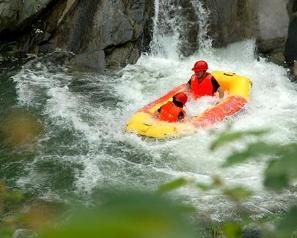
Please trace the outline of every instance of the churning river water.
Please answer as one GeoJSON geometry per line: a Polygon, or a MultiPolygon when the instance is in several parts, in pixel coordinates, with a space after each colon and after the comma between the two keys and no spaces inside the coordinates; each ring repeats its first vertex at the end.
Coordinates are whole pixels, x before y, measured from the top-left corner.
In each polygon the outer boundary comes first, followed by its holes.
{"type": "MultiPolygon", "coordinates": [[[[254,55],[255,42],[251,40],[234,44],[222,49],[212,49],[210,40],[202,30],[199,36],[199,44],[204,47],[191,57],[180,59],[177,52],[177,36],[163,36],[156,15],[152,55],[142,55],[135,65],[129,65],[119,72],[102,74],[80,72],[36,59],[28,63],[10,77],[3,77],[0,82],[1,118],[14,108],[22,108],[35,114],[42,121],[43,132],[34,148],[22,155],[9,152],[2,144],[0,148],[1,165],[0,175],[11,186],[33,194],[38,197],[51,200],[66,200],[70,197],[76,197],[80,200],[87,201],[90,195],[97,189],[109,187],[140,189],[155,191],[159,185],[180,177],[188,178],[201,182],[209,182],[214,175],[220,176],[229,186],[240,184],[251,188],[256,194],[243,204],[257,215],[270,214],[287,207],[291,201],[296,200],[296,192],[288,190],[281,194],[266,192],[262,185],[262,174],[266,162],[252,160],[227,169],[221,167],[227,155],[236,149],[244,148],[242,141],[229,144],[217,151],[210,153],[209,146],[230,121],[233,125],[230,130],[241,130],[271,128],[271,132],[263,139],[268,142],[285,143],[297,140],[297,100],[296,85],[289,81],[286,69],[254,55]],[[146,139],[124,131],[126,122],[135,111],[162,95],[174,87],[189,80],[193,63],[199,59],[205,59],[209,64],[210,70],[232,71],[250,78],[253,83],[250,101],[244,110],[235,116],[208,129],[199,130],[194,134],[170,140],[158,140],[146,139]]],[[[193,188],[183,188],[174,193],[197,208],[208,211],[217,219],[230,215],[231,203],[217,191],[201,192],[193,188]]],[[[200,7],[196,10],[203,12],[200,25],[206,24],[207,12],[200,7]]],[[[156,12],[161,11],[158,0],[156,0],[156,12]]],[[[193,105],[189,110],[195,110],[198,105],[193,105]]]]}
{"type": "MultiPolygon", "coordinates": [[[[254,41],[248,41],[232,45],[227,48],[214,50],[209,53],[198,53],[191,57],[181,60],[176,57],[164,57],[143,55],[135,65],[130,65],[119,72],[105,75],[72,71],[49,64],[44,64],[36,60],[27,64],[12,77],[1,80],[1,101],[7,108],[20,107],[35,113],[42,121],[43,133],[36,146],[25,159],[14,159],[14,155],[7,153],[2,147],[1,177],[6,179],[11,185],[42,198],[63,200],[70,196],[76,196],[80,199],[87,199],[94,190],[106,187],[121,187],[154,190],[161,184],[180,177],[190,178],[202,182],[209,182],[212,176],[218,175],[229,185],[242,184],[256,191],[255,195],[244,204],[259,215],[274,212],[287,206],[290,201],[295,199],[296,195],[292,190],[279,195],[266,192],[262,186],[263,161],[250,161],[228,169],[220,168],[226,156],[236,149],[245,146],[239,141],[214,152],[209,151],[210,144],[229,122],[233,123],[231,130],[241,130],[270,128],[272,132],[265,137],[267,142],[285,143],[296,140],[297,114],[297,102],[296,85],[289,81],[286,70],[282,67],[268,62],[264,59],[256,59],[254,55],[254,41]],[[208,129],[199,130],[194,134],[180,138],[162,141],[142,138],[136,135],[125,133],[124,129],[126,121],[136,110],[160,96],[175,86],[187,81],[191,74],[191,68],[196,59],[204,59],[209,62],[210,70],[232,71],[250,78],[253,83],[251,98],[245,110],[235,116],[208,129]]],[[[231,205],[218,191],[200,192],[192,188],[185,188],[176,192],[196,207],[210,211],[214,217],[222,217],[231,205]]]]}

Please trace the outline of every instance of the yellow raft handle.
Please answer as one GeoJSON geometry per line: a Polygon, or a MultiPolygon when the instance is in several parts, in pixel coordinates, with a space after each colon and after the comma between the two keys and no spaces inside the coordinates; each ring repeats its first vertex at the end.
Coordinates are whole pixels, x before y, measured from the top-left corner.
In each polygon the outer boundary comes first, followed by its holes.
{"type": "Polygon", "coordinates": [[[229,73],[224,73],[224,75],[228,76],[232,76],[236,75],[236,73],[230,72],[231,73],[227,72],[229,73]]]}

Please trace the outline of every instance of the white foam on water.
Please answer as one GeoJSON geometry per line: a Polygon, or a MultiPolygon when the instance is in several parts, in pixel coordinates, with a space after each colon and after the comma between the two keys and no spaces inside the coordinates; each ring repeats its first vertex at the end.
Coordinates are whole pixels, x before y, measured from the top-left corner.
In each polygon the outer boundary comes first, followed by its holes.
{"type": "MultiPolygon", "coordinates": [[[[254,56],[255,43],[253,40],[236,43],[222,49],[213,49],[211,54],[206,50],[200,51],[190,57],[183,59],[178,59],[176,47],[178,44],[176,36],[160,36],[158,41],[166,54],[143,55],[135,65],[130,65],[117,74],[106,76],[91,74],[72,75],[66,72],[51,73],[41,64],[39,69],[24,69],[14,77],[20,104],[38,108],[49,124],[54,124],[56,128],[71,130],[77,138],[72,146],[61,140],[67,146],[77,147],[76,153],[58,158],[66,163],[70,161],[80,165],[80,169],[75,168],[75,180],[74,184],[76,193],[90,193],[97,187],[112,185],[133,186],[153,190],[163,183],[179,177],[185,177],[202,182],[209,182],[214,175],[220,176],[229,185],[242,184],[257,192],[257,195],[245,204],[259,213],[268,213],[272,209],[286,205],[286,201],[295,196],[289,192],[282,195],[269,194],[262,187],[262,175],[265,165],[264,161],[249,161],[227,169],[221,167],[225,157],[237,149],[244,148],[244,142],[235,142],[211,153],[208,147],[229,121],[233,123],[231,130],[241,130],[271,128],[271,133],[264,138],[266,142],[287,143],[296,140],[297,97],[295,84],[291,83],[284,68],[254,56]],[[142,138],[136,135],[125,133],[124,128],[129,117],[141,107],[161,96],[174,87],[190,80],[192,66],[199,58],[207,61],[211,70],[231,71],[250,78],[253,84],[250,100],[245,109],[237,115],[208,129],[199,130],[195,133],[181,138],[160,141],[142,138]],[[78,77],[84,83],[74,91],[72,84],[78,77]],[[86,149],[80,152],[81,144],[86,149]]],[[[231,205],[218,191],[203,193],[193,189],[183,189],[182,194],[197,207],[210,210],[215,218],[222,216],[231,205]]],[[[43,175],[35,172],[34,164],[45,157],[41,151],[33,163],[28,164],[28,173],[18,179],[22,187],[34,186],[34,177],[43,175]]],[[[190,114],[196,114],[215,102],[209,98],[197,105],[194,101],[189,107],[190,114]]],[[[57,131],[47,131],[46,137],[50,139],[57,131]]],[[[49,160],[51,155],[46,155],[49,160]]]]}

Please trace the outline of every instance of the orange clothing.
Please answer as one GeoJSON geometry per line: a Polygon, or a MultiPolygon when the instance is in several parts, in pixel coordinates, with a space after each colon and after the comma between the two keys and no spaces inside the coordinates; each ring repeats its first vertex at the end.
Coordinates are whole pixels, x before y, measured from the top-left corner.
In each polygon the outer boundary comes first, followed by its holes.
{"type": "MultiPolygon", "coordinates": [[[[195,74],[193,75],[192,76],[189,82],[190,84],[191,92],[194,99],[196,99],[203,96],[213,96],[215,92],[217,89],[218,88],[214,89],[213,80],[214,80],[211,74],[207,73],[206,73],[203,79],[199,81],[199,79],[195,74]]],[[[217,83],[216,80],[215,82],[217,83]]]]}
{"type": "Polygon", "coordinates": [[[181,119],[184,118],[185,114],[186,114],[184,110],[180,107],[176,106],[173,102],[169,101],[160,108],[159,113],[159,119],[164,121],[171,122],[176,122],[181,119]]]}

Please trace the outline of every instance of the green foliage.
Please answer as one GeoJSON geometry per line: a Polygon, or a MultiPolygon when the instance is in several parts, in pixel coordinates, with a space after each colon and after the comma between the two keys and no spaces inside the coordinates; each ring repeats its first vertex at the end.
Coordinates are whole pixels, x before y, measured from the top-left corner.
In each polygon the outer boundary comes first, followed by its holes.
{"type": "Polygon", "coordinates": [[[278,159],[272,160],[269,162],[267,168],[265,172],[265,178],[264,183],[266,187],[276,190],[280,190],[286,188],[290,185],[293,180],[297,178],[297,161],[296,157],[297,153],[297,146],[296,142],[291,144],[279,146],[277,151],[278,159]]]}
{"type": "Polygon", "coordinates": [[[237,132],[232,132],[226,131],[220,134],[215,141],[211,144],[210,149],[212,151],[217,149],[220,147],[224,146],[225,144],[243,139],[247,137],[254,136],[261,136],[266,134],[270,131],[266,129],[267,130],[253,130],[237,132]]]}
{"type": "MultiPolygon", "coordinates": [[[[297,150],[297,143],[293,143],[281,145],[268,143],[264,142],[258,140],[257,142],[248,144],[246,148],[241,151],[237,151],[228,156],[222,166],[227,167],[240,163],[244,162],[250,159],[256,159],[260,156],[268,156],[270,160],[267,167],[265,172],[264,183],[265,186],[270,189],[279,190],[283,189],[289,186],[292,181],[297,178],[297,162],[296,158],[297,150]]],[[[269,130],[253,130],[245,132],[225,132],[220,135],[210,146],[211,150],[217,149],[220,147],[236,140],[242,139],[253,136],[257,138],[261,136],[266,134],[269,130]]]]}
{"type": "Polygon", "coordinates": [[[13,235],[14,231],[13,227],[7,226],[8,225],[3,226],[3,225],[1,226],[0,224],[0,237],[3,238],[11,238],[13,235]]]}
{"type": "Polygon", "coordinates": [[[240,224],[236,223],[225,223],[223,226],[223,232],[225,236],[225,238],[242,238],[242,226],[240,224]]]}
{"type": "MultiPolygon", "coordinates": [[[[242,151],[237,151],[229,156],[227,158],[222,167],[227,167],[249,160],[247,159],[255,159],[261,156],[266,156],[271,159],[267,163],[264,176],[264,184],[266,188],[278,191],[288,188],[297,177],[297,143],[281,144],[269,144],[265,142],[259,141],[259,137],[266,134],[268,130],[261,130],[257,131],[237,132],[224,132],[215,140],[211,146],[211,150],[214,150],[228,143],[242,139],[248,136],[254,136],[259,142],[247,144],[247,147],[242,151]]],[[[297,207],[292,207],[278,224],[275,232],[271,233],[267,233],[267,237],[279,238],[294,237],[297,233],[297,207]]],[[[243,188],[232,190],[225,190],[224,194],[228,196],[231,200],[244,198],[246,196],[250,196],[251,194],[247,189],[247,191],[243,188]]],[[[235,233],[231,225],[229,236],[228,236],[226,232],[224,233],[227,237],[239,237],[241,236],[231,235],[235,233]]]]}
{"type": "Polygon", "coordinates": [[[183,178],[179,178],[164,184],[160,186],[158,192],[163,193],[169,192],[185,186],[186,185],[193,183],[191,182],[193,181],[183,178]]]}
{"type": "MultiPolygon", "coordinates": [[[[157,193],[123,192],[108,194],[100,193],[99,200],[99,205],[94,204],[90,209],[81,208],[67,214],[67,219],[63,218],[62,222],[51,223],[56,219],[56,214],[47,206],[41,206],[31,207],[26,214],[21,214],[14,222],[0,223],[0,237],[10,237],[20,224],[25,227],[39,232],[39,238],[78,238],[83,237],[126,238],[190,238],[194,237],[221,238],[242,238],[247,224],[251,222],[249,214],[241,203],[254,194],[251,190],[241,186],[230,187],[221,177],[213,176],[209,183],[200,182],[190,178],[178,178],[159,187],[157,193]],[[203,225],[196,223],[196,228],[189,220],[193,214],[194,208],[180,205],[171,201],[163,195],[181,188],[189,186],[203,192],[215,189],[232,202],[242,221],[225,221],[218,225],[214,223],[203,225]]],[[[211,150],[215,150],[229,143],[253,137],[257,142],[248,143],[244,149],[236,151],[227,157],[222,166],[227,167],[231,166],[264,156],[268,159],[264,175],[264,184],[266,188],[278,191],[288,188],[297,177],[297,142],[284,145],[271,144],[258,139],[266,134],[269,130],[251,130],[246,132],[223,132],[211,146],[211,150]]],[[[274,219],[275,231],[263,233],[263,238],[289,238],[297,234],[297,207],[293,206],[282,218],[274,219]]],[[[4,183],[0,183],[0,216],[8,210],[24,201],[24,195],[16,191],[10,191],[4,183]]]]}
{"type": "Polygon", "coordinates": [[[196,237],[193,231],[193,227],[189,226],[185,220],[178,206],[170,201],[155,194],[145,194],[133,192],[129,193],[110,194],[100,206],[85,210],[78,211],[68,220],[67,224],[55,229],[51,228],[46,230],[41,234],[40,238],[70,238],[93,237],[116,238],[120,237],[125,238],[148,238],[152,237],[159,238],[181,238],[179,237],[189,238],[196,237]]]}
{"type": "Polygon", "coordinates": [[[249,144],[247,148],[244,150],[235,152],[227,157],[225,162],[222,167],[228,167],[238,163],[240,163],[252,158],[257,158],[258,156],[265,155],[270,155],[272,156],[277,152],[278,146],[272,144],[268,144],[264,142],[256,142],[258,143],[253,143],[249,144]]]}
{"type": "Polygon", "coordinates": [[[239,186],[232,188],[227,188],[223,190],[223,194],[229,198],[231,200],[236,202],[240,202],[250,197],[253,193],[253,192],[246,188],[239,186]]]}
{"type": "MultiPolygon", "coordinates": [[[[297,177],[297,143],[283,144],[274,144],[265,142],[260,140],[261,137],[267,134],[270,130],[252,130],[244,132],[222,132],[217,139],[211,144],[210,149],[215,150],[230,143],[248,138],[252,138],[253,143],[247,143],[245,148],[234,152],[228,156],[222,166],[227,167],[242,163],[252,159],[258,159],[262,157],[268,158],[267,164],[264,175],[264,184],[266,188],[278,191],[288,188],[297,177]]],[[[218,232],[212,237],[221,236],[218,234],[223,233],[225,238],[241,238],[243,233],[243,228],[250,220],[247,212],[244,208],[241,212],[240,204],[254,193],[246,188],[241,186],[233,187],[228,187],[220,177],[214,176],[212,182],[208,184],[195,181],[191,179],[180,178],[160,187],[160,190],[164,192],[171,191],[186,186],[191,186],[203,191],[214,189],[220,190],[222,194],[226,196],[229,200],[233,201],[243,219],[242,223],[232,222],[224,222],[221,228],[221,232],[218,232]]],[[[270,218],[270,222],[274,223],[276,227],[275,231],[263,233],[265,238],[282,238],[297,237],[297,206],[290,209],[281,219],[270,218]]]]}
{"type": "Polygon", "coordinates": [[[286,215],[281,221],[278,226],[276,230],[277,230],[277,237],[291,237],[294,232],[296,233],[297,231],[297,207],[295,206],[296,207],[292,207],[286,215]]]}
{"type": "Polygon", "coordinates": [[[17,205],[22,201],[24,197],[22,193],[18,191],[11,191],[7,188],[6,184],[2,181],[1,183],[0,181],[0,214],[13,207],[17,205]]]}

